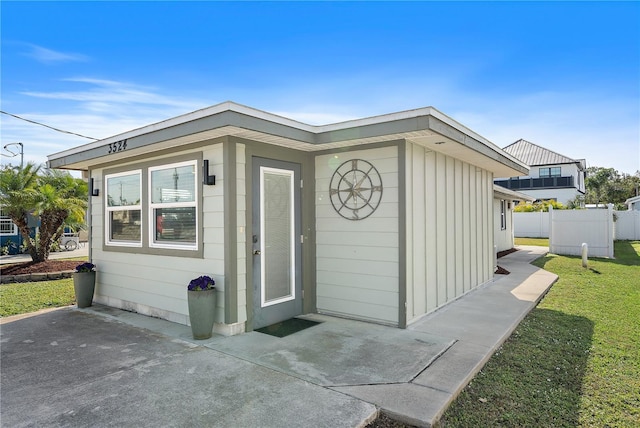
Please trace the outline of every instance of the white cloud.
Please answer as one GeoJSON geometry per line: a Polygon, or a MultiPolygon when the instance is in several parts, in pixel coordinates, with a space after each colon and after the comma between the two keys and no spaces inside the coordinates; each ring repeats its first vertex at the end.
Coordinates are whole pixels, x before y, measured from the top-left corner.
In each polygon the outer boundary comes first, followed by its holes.
{"type": "MultiPolygon", "coordinates": [[[[501,147],[522,138],[573,158],[586,158],[588,165],[613,167],[622,172],[633,173],[640,168],[640,135],[637,103],[632,97],[615,97],[607,93],[557,91],[509,93],[505,94],[465,91],[445,78],[417,80],[380,84],[369,78],[364,85],[354,85],[350,79],[345,86],[339,82],[312,82],[303,87],[267,88],[257,91],[234,91],[230,97],[228,91],[207,88],[203,93],[217,93],[225,98],[220,100],[191,99],[166,93],[163,89],[110,80],[80,77],[65,80],[71,84],[71,90],[44,92],[23,92],[31,100],[46,100],[56,106],[13,113],[63,129],[98,138],[104,138],[202,108],[227,99],[313,125],[321,125],[386,113],[429,106],[434,107],[501,147]]],[[[2,116],[2,144],[21,141],[25,146],[25,158],[45,162],[47,155],[83,144],[89,141],[2,116]]]]}
{"type": "Polygon", "coordinates": [[[142,86],[124,82],[80,77],[76,78],[64,79],[64,81],[88,85],[87,90],[76,90],[56,92],[28,91],[21,94],[37,98],[65,101],[75,101],[83,103],[82,107],[91,110],[103,111],[106,107],[121,104],[125,105],[134,104],[141,104],[157,106],[166,106],[183,109],[191,109],[196,105],[201,106],[199,102],[170,97],[158,94],[155,88],[142,86]]]}
{"type": "MultiPolygon", "coordinates": [[[[111,136],[195,110],[207,106],[209,103],[196,100],[159,94],[156,89],[123,82],[86,78],[75,78],[66,80],[83,86],[77,90],[49,92],[25,92],[21,94],[34,99],[48,99],[46,110],[16,111],[11,112],[27,119],[68,131],[100,139],[111,136]],[[52,101],[54,107],[49,106],[52,101]]],[[[1,146],[13,142],[22,142],[24,146],[24,160],[45,163],[48,155],[90,142],[90,140],[59,132],[14,118],[2,115],[0,122],[2,127],[1,146]]],[[[19,163],[19,158],[9,158],[3,151],[2,164],[10,163],[15,164],[19,163]]]]}
{"type": "Polygon", "coordinates": [[[41,63],[48,64],[67,62],[83,62],[89,60],[88,56],[74,53],[68,53],[57,51],[33,44],[26,44],[31,49],[25,55],[30,57],[41,63]]]}

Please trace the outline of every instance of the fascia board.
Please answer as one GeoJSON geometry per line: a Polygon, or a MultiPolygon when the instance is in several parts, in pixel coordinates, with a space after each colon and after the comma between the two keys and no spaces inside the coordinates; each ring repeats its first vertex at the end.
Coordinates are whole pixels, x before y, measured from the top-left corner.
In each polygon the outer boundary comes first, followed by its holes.
{"type": "Polygon", "coordinates": [[[433,131],[450,139],[473,149],[477,152],[522,173],[529,173],[528,167],[484,138],[432,107],[428,107],[321,126],[313,126],[228,101],[223,103],[153,124],[48,156],[50,167],[54,168],[102,157],[106,154],[105,149],[111,143],[127,139],[128,148],[137,148],[227,126],[231,126],[319,146],[329,143],[423,131],[433,131]]]}
{"type": "Polygon", "coordinates": [[[508,154],[492,143],[472,132],[469,134],[463,131],[468,131],[468,128],[462,126],[462,130],[455,127],[439,118],[433,117],[429,120],[429,129],[435,132],[461,144],[495,161],[507,166],[512,169],[524,174],[529,174],[529,167],[512,156],[508,154]]]}
{"type": "Polygon", "coordinates": [[[526,201],[533,202],[536,198],[530,196],[520,192],[516,192],[498,185],[494,184],[493,186],[494,192],[494,198],[506,199],[515,200],[526,201]]]}
{"type": "MultiPolygon", "coordinates": [[[[77,147],[49,155],[50,160],[63,157],[118,141],[128,140],[156,133],[163,130],[175,128],[188,130],[189,126],[182,126],[191,123],[198,123],[206,126],[234,126],[234,123],[225,123],[223,118],[232,116],[225,116],[224,113],[233,112],[250,119],[257,119],[265,123],[271,123],[300,131],[308,135],[305,139],[311,142],[312,138],[309,134],[315,132],[315,127],[290,119],[228,101],[219,104],[142,127],[77,147]]],[[[195,128],[203,128],[199,125],[194,125],[195,128]]],[[[237,124],[245,122],[242,120],[238,120],[237,124]]],[[[163,138],[156,141],[164,141],[163,138]]]]}

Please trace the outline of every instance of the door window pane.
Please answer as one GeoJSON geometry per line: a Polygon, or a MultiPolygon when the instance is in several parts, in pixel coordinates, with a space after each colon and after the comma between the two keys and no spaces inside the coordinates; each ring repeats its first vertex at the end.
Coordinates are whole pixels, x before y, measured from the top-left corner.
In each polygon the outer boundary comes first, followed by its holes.
{"type": "Polygon", "coordinates": [[[263,257],[263,295],[264,303],[273,303],[294,299],[293,250],[293,217],[292,213],[293,203],[293,171],[269,169],[264,168],[262,178],[262,197],[263,201],[262,210],[263,225],[262,229],[263,257]]]}

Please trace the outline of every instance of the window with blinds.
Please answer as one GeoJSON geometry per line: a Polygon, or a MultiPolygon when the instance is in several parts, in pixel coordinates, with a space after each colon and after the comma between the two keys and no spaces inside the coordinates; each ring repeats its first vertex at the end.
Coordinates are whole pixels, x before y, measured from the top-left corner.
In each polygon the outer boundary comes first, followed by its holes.
{"type": "Polygon", "coordinates": [[[196,211],[197,205],[196,184],[197,178],[195,161],[185,162],[149,168],[149,183],[151,228],[150,247],[166,247],[170,248],[181,247],[195,248],[197,240],[197,218],[196,211]]]}

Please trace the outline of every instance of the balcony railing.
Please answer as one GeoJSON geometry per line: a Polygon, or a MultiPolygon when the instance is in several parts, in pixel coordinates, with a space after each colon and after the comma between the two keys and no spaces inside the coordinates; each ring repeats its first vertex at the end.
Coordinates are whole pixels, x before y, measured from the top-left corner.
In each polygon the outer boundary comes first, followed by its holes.
{"type": "Polygon", "coordinates": [[[563,177],[528,178],[515,178],[504,180],[496,180],[495,184],[509,189],[516,190],[538,189],[547,188],[567,188],[574,187],[574,176],[565,176],[563,177]]]}

